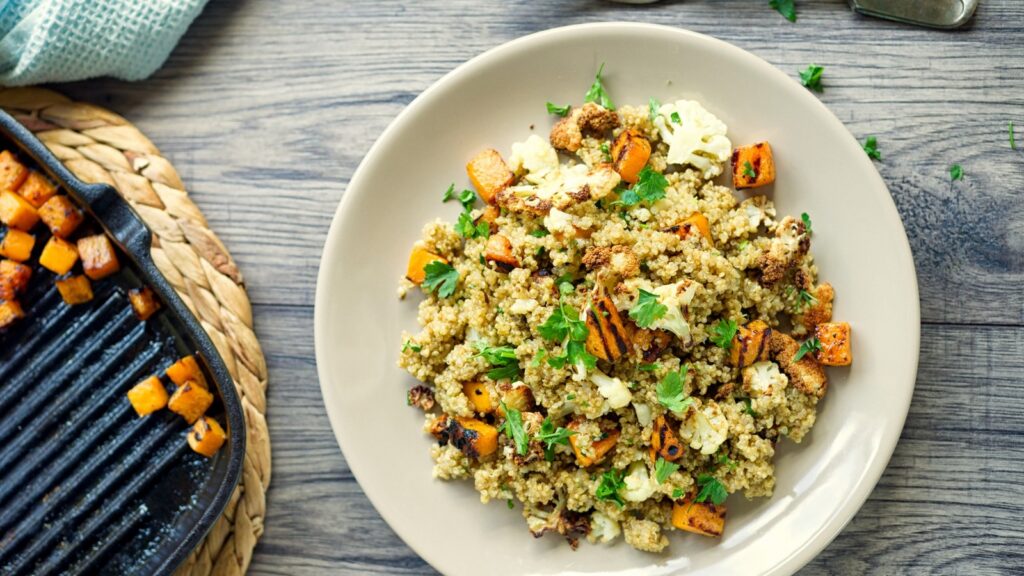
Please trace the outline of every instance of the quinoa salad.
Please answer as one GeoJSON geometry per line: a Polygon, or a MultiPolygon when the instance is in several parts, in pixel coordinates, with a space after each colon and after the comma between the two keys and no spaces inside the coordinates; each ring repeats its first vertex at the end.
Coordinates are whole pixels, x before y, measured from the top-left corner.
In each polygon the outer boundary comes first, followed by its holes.
{"type": "Polygon", "coordinates": [[[472,481],[482,500],[520,511],[534,537],[557,532],[575,549],[581,539],[604,544],[621,537],[636,550],[664,552],[676,530],[717,538],[726,530],[727,501],[736,492],[749,499],[771,496],[775,483],[773,458],[778,441],[800,442],[815,424],[816,408],[828,388],[825,366],[847,366],[852,362],[850,324],[832,321],[833,287],[819,279],[810,248],[814,232],[809,214],[782,215],[757,188],[774,183],[776,174],[768,141],[733,147],[726,125],[695,100],[616,107],[603,86],[600,70],[580,106],[546,104],[555,121],[547,138],[533,134],[504,153],[488,148],[470,159],[466,169],[473,189],[443,191],[443,200],[463,204],[457,222],[428,222],[412,252],[398,296],[419,292],[418,332],[401,334],[399,365],[421,382],[408,390],[408,403],[424,412],[424,432],[430,435],[435,479],[472,481]]]}

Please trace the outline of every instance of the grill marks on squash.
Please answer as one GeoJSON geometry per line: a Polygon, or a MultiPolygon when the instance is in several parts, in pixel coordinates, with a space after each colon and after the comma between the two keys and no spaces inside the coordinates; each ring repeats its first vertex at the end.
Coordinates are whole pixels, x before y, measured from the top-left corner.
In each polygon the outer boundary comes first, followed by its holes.
{"type": "Polygon", "coordinates": [[[615,362],[624,355],[628,353],[631,340],[630,330],[612,301],[608,296],[602,293],[596,293],[592,299],[591,304],[587,309],[586,322],[588,333],[586,341],[586,348],[589,353],[605,361],[615,362]]]}

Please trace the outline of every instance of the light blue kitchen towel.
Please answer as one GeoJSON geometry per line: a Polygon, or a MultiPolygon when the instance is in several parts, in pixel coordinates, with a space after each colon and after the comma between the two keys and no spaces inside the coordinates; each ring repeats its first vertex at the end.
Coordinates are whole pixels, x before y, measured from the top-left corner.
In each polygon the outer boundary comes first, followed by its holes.
{"type": "Polygon", "coordinates": [[[0,85],[10,86],[75,80],[108,75],[127,80],[139,80],[147,77],[161,66],[187,28],[202,9],[207,0],[0,0],[0,85]]]}

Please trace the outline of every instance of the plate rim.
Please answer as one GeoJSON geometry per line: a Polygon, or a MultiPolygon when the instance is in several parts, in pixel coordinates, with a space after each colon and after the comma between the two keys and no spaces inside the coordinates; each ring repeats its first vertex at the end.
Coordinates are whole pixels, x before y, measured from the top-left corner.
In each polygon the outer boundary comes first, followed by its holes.
{"type": "MultiPolygon", "coordinates": [[[[342,215],[351,209],[353,187],[359,188],[366,172],[367,159],[375,156],[404,122],[432,99],[433,94],[454,80],[530,44],[545,41],[554,36],[611,33],[632,30],[679,36],[680,41],[705,42],[717,51],[723,51],[765,69],[766,73],[774,76],[805,106],[816,106],[835,130],[839,129],[844,136],[848,150],[853,147],[860,152],[861,146],[843,122],[822,102],[773,64],[738,46],[712,36],[680,27],[640,22],[607,21],[576,24],[546,29],[512,39],[492,47],[460,64],[433,82],[396,115],[364,155],[345,188],[334,214],[322,249],[314,300],[314,344],[321,398],[335,437],[346,463],[364,494],[373,505],[375,510],[406,545],[438,571],[443,566],[441,559],[406,538],[407,532],[378,506],[377,499],[365,487],[356,470],[349,462],[341,432],[340,415],[328,405],[328,399],[333,393],[328,384],[330,377],[321,359],[328,355],[324,341],[327,319],[324,315],[329,296],[324,287],[341,231],[342,215]]],[[[902,400],[906,407],[900,413],[898,430],[888,441],[880,444],[878,455],[869,465],[854,494],[836,512],[833,521],[824,525],[790,554],[763,573],[772,575],[793,574],[820,554],[846,527],[869,498],[887,467],[902,435],[916,385],[920,354],[920,294],[917,273],[905,227],[889,188],[869,158],[861,154],[870,168],[870,178],[887,193],[881,203],[892,209],[880,214],[888,226],[896,225],[902,234],[893,249],[908,272],[906,279],[913,294],[910,312],[912,329],[907,335],[914,356],[907,365],[908,371],[894,381],[908,380],[902,400]]]]}

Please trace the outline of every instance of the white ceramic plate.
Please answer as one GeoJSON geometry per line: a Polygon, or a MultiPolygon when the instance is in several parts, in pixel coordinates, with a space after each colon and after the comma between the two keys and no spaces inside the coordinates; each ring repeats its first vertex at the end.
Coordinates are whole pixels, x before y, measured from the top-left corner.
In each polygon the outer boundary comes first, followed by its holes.
{"type": "Polygon", "coordinates": [[[766,62],[724,42],[675,28],[610,22],[561,28],[518,39],[471,60],[435,83],[403,111],[373,146],[352,179],[330,229],[319,274],[315,316],[316,351],[323,397],[336,437],[359,484],[391,527],[432,566],[447,574],[789,574],[806,563],[838,534],[866,499],[885,468],[900,434],[914,386],[919,344],[919,307],[915,272],[905,232],[885,185],[853,136],[813,95],[766,62]],[[395,289],[424,222],[439,216],[454,222],[459,207],[439,201],[449,182],[468,186],[463,166],[480,148],[495,147],[507,156],[510,145],[534,132],[546,135],[553,119],[545,111],[545,101],[579,104],[600,63],[605,62],[605,84],[616,104],[645,104],[651,95],[663,101],[680,97],[699,100],[729,126],[732,142],[771,141],[779,173],[773,194],[780,213],[811,213],[815,232],[813,247],[822,277],[837,287],[836,317],[853,324],[855,364],[849,369],[831,369],[829,392],[820,406],[817,425],[801,445],[781,442],[776,459],[778,484],[773,498],[746,502],[741,495],[730,497],[726,534],[718,540],[673,531],[669,554],[652,555],[634,551],[622,541],[610,546],[583,545],[573,553],[560,537],[531,538],[518,511],[509,511],[503,501],[481,506],[470,482],[434,482],[420,412],[405,405],[405,392],[415,381],[396,366],[401,329],[416,330],[417,293],[398,301],[395,289]]]}

